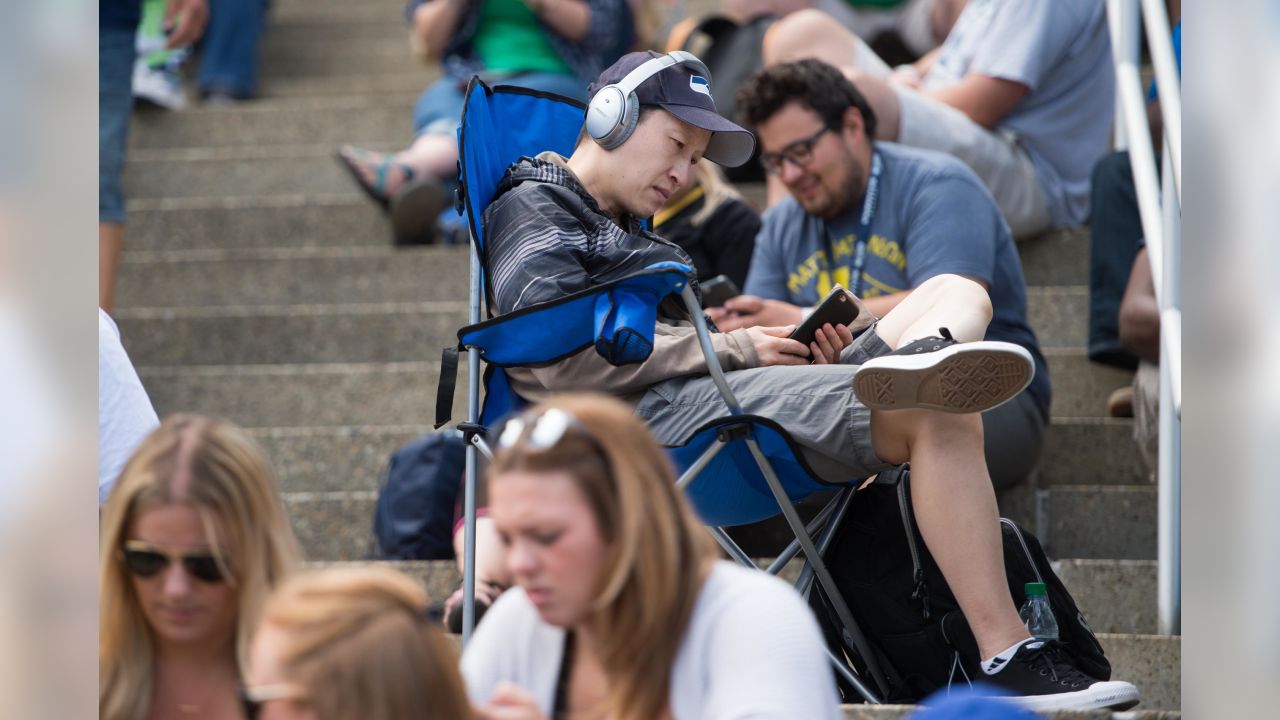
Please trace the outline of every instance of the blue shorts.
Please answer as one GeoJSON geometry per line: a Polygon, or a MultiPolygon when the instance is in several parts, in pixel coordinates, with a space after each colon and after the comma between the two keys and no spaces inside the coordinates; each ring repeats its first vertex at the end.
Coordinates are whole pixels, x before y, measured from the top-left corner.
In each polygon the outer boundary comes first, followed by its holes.
{"type": "Polygon", "coordinates": [[[133,102],[132,91],[132,77],[135,54],[135,29],[100,27],[99,36],[99,222],[123,223],[125,219],[124,197],[121,183],[129,119],[133,102]]]}
{"type": "MultiPolygon", "coordinates": [[[[427,87],[417,102],[413,115],[413,126],[414,136],[425,134],[444,134],[453,135],[459,125],[463,108],[466,83],[446,75],[427,87]]],[[[586,102],[586,85],[574,76],[549,73],[522,73],[503,77],[486,77],[485,81],[491,85],[514,85],[556,94],[586,102]]]]}

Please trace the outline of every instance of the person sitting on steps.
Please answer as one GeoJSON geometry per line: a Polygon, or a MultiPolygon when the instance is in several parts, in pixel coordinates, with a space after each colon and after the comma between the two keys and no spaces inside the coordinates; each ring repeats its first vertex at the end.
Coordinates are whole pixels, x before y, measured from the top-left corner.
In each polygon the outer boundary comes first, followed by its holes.
{"type": "MultiPolygon", "coordinates": [[[[824,325],[809,346],[788,337],[795,327],[748,327],[711,335],[712,346],[745,413],[773,420],[788,431],[815,472],[825,480],[843,484],[910,461],[913,469],[912,501],[920,530],[973,629],[988,680],[1038,708],[1129,707],[1139,700],[1131,683],[1095,681],[1073,667],[1055,642],[1033,642],[1012,603],[1005,575],[995,498],[984,457],[981,413],[1011,399],[1031,382],[1035,368],[1028,350],[1012,343],[982,340],[992,317],[991,298],[979,282],[947,273],[929,279],[876,322],[867,313],[854,327],[824,325]]],[[[690,180],[693,167],[704,158],[728,167],[749,160],[755,144],[751,134],[717,114],[705,68],[690,56],[629,53],[593,82],[585,129],[569,159],[548,151],[511,165],[486,212],[488,266],[496,313],[502,315],[614,280],[660,261],[692,262],[679,247],[643,229],[641,222],[690,180]],[[618,82],[634,88],[629,97],[618,92],[618,82]],[[618,105],[639,105],[635,113],[618,105]]],[[[614,367],[590,348],[548,366],[507,370],[513,391],[533,402],[567,391],[598,391],[629,401],[663,446],[679,446],[725,411],[683,307],[660,306],[650,358],[640,363],[614,367]]]]}

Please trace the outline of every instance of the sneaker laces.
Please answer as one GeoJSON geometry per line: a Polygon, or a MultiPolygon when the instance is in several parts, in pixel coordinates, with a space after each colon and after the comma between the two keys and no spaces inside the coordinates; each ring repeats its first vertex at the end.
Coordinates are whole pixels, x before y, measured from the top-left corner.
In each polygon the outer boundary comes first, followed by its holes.
{"type": "Polygon", "coordinates": [[[1028,662],[1030,669],[1050,678],[1053,682],[1072,687],[1086,687],[1093,684],[1096,680],[1074,667],[1065,657],[1061,648],[1050,642],[1046,642],[1028,662]]]}

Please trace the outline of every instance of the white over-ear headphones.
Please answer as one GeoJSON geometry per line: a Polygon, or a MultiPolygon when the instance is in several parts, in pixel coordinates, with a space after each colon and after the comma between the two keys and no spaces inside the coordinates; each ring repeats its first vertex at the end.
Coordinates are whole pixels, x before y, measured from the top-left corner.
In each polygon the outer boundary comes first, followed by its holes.
{"type": "Polygon", "coordinates": [[[595,142],[605,149],[613,149],[623,144],[632,133],[638,123],[640,104],[635,94],[636,88],[661,71],[678,64],[689,64],[710,82],[710,73],[705,64],[691,53],[684,51],[674,51],[666,55],[648,60],[627,74],[620,82],[603,87],[592,98],[588,107],[585,123],[587,132],[595,142]]]}

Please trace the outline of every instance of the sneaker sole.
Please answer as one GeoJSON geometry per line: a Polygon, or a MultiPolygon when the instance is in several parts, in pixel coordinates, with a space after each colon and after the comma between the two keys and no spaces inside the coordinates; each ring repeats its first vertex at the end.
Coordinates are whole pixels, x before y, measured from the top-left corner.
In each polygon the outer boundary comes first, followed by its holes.
{"type": "Polygon", "coordinates": [[[859,369],[852,382],[855,395],[870,409],[883,411],[919,408],[951,413],[971,413],[989,410],[1006,402],[1028,386],[1034,374],[1034,365],[1030,353],[1022,347],[1004,342],[982,341],[953,345],[937,352],[906,356],[883,356],[870,360],[859,369]]]}
{"type": "Polygon", "coordinates": [[[1141,701],[1137,688],[1126,682],[1108,681],[1097,683],[1084,690],[1067,693],[1059,693],[1050,695],[1002,697],[1000,699],[1034,711],[1109,709],[1113,711],[1123,711],[1135,706],[1141,701]]]}
{"type": "Polygon", "coordinates": [[[411,180],[392,200],[389,207],[396,245],[422,245],[434,243],[438,237],[438,219],[445,206],[444,194],[438,182],[432,179],[411,180]]]}

